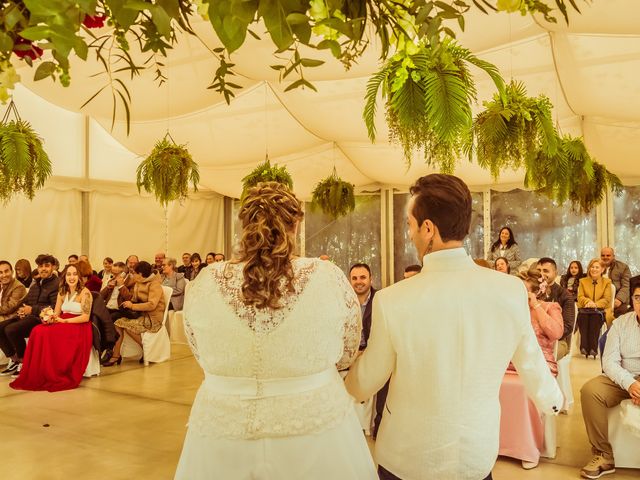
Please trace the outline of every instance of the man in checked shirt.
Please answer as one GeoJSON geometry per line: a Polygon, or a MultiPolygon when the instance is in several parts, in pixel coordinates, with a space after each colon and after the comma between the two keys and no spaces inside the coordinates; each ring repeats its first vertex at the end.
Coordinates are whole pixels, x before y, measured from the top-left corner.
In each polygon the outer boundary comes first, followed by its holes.
{"type": "Polygon", "coordinates": [[[608,409],[619,405],[622,400],[629,399],[636,405],[640,405],[640,286],[636,285],[632,293],[633,311],[616,318],[609,330],[602,360],[604,374],[590,380],[581,389],[582,412],[587,432],[594,455],[593,459],[580,471],[584,478],[595,479],[609,473],[615,472],[615,465],[612,447],[608,440],[608,409]]]}

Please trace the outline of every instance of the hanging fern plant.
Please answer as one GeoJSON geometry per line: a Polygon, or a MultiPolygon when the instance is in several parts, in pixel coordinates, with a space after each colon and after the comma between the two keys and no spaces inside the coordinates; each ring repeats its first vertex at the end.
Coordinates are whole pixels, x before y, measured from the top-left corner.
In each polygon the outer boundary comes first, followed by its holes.
{"type": "Polygon", "coordinates": [[[366,104],[363,115],[371,141],[375,141],[376,132],[375,121],[378,91],[381,90],[385,102],[386,116],[391,141],[402,145],[406,162],[410,165],[413,152],[422,149],[427,164],[439,167],[444,173],[452,173],[472,124],[471,104],[476,98],[476,87],[468,65],[475,65],[490,75],[499,91],[500,95],[504,95],[504,82],[495,66],[474,56],[470,51],[459,46],[452,39],[446,39],[437,45],[411,45],[410,49],[401,51],[395,55],[369,80],[365,97],[366,104]]]}
{"type": "Polygon", "coordinates": [[[286,185],[289,189],[293,190],[293,181],[291,176],[285,166],[271,165],[268,155],[264,162],[260,164],[246,176],[242,179],[243,189],[241,196],[241,201],[243,201],[246,195],[246,192],[251,188],[262,182],[277,182],[286,185]]]}
{"type": "Polygon", "coordinates": [[[52,164],[43,147],[42,140],[27,121],[22,121],[12,100],[0,124],[0,200],[6,204],[15,193],[22,193],[30,199],[34,197],[36,190],[42,188],[52,172],[52,164]],[[8,121],[11,112],[16,116],[15,120],[8,121]]]}
{"type": "Polygon", "coordinates": [[[604,198],[608,188],[618,195],[622,192],[622,184],[618,177],[592,158],[588,152],[582,139],[567,135],[556,139],[558,147],[555,154],[551,155],[543,149],[539,150],[536,155],[532,155],[527,158],[525,164],[525,187],[533,189],[558,203],[570,202],[572,208],[575,212],[589,214],[604,198]]]}
{"type": "MultiPolygon", "coordinates": [[[[485,109],[475,117],[471,134],[475,145],[477,161],[480,166],[490,171],[495,180],[499,177],[500,172],[508,168],[516,170],[524,165],[525,159],[543,149],[547,155],[553,156],[557,151],[557,134],[554,127],[551,113],[552,105],[549,99],[544,95],[534,98],[528,96],[524,84],[512,81],[505,89],[505,96],[495,95],[492,101],[484,102],[485,109]]],[[[470,159],[473,152],[473,143],[467,147],[470,159]]]]}
{"type": "Polygon", "coordinates": [[[355,209],[354,185],[344,181],[338,176],[334,166],[332,174],[318,183],[312,193],[312,199],[311,206],[312,212],[318,208],[326,214],[336,219],[342,216],[345,216],[355,209]]]}
{"type": "Polygon", "coordinates": [[[182,201],[188,197],[190,182],[196,192],[200,177],[197,163],[193,160],[185,145],[177,145],[168,133],[163,139],[157,142],[149,156],[141,162],[137,169],[137,187],[139,192],[143,189],[149,193],[153,193],[156,199],[166,208],[169,202],[176,200],[182,201]]]}

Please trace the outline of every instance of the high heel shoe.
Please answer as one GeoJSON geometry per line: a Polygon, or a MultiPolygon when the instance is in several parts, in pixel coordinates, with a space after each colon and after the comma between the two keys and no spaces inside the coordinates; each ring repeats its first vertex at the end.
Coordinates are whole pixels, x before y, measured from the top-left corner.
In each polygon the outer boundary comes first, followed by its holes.
{"type": "Polygon", "coordinates": [[[589,353],[595,360],[597,356],[597,351],[593,350],[592,349],[589,353]]]}
{"type": "Polygon", "coordinates": [[[585,358],[587,358],[588,360],[589,355],[586,349],[585,348],[581,348],[580,350],[581,354],[585,356],[585,358]]]}
{"type": "Polygon", "coordinates": [[[120,365],[122,361],[122,356],[120,356],[116,358],[118,359],[113,359],[116,357],[112,357],[110,361],[108,362],[103,363],[102,366],[106,367],[110,367],[116,365],[120,365]]]}

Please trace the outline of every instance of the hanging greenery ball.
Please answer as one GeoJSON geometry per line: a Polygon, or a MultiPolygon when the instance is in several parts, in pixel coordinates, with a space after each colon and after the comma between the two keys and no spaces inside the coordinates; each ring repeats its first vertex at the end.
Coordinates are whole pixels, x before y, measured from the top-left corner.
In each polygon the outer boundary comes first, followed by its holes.
{"type": "Polygon", "coordinates": [[[311,209],[314,210],[318,208],[326,214],[336,219],[342,216],[345,216],[355,209],[354,185],[344,181],[338,177],[334,167],[333,173],[328,177],[320,181],[313,190],[312,197],[311,209]]]}
{"type": "Polygon", "coordinates": [[[249,189],[263,182],[277,182],[286,185],[291,191],[293,188],[293,181],[291,176],[285,166],[272,165],[268,157],[259,165],[242,179],[243,189],[241,196],[241,201],[243,201],[248,190],[249,189]]]}

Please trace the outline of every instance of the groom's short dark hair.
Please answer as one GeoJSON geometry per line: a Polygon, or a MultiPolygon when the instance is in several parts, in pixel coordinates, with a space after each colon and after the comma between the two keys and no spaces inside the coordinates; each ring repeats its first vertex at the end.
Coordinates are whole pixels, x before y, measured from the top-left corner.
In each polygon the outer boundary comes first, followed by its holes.
{"type": "Polygon", "coordinates": [[[443,241],[457,240],[461,241],[468,235],[471,219],[472,207],[471,194],[466,184],[457,176],[442,174],[432,174],[419,178],[410,189],[410,193],[414,196],[414,201],[412,214],[416,219],[419,227],[427,219],[431,220],[437,227],[443,241]]]}

